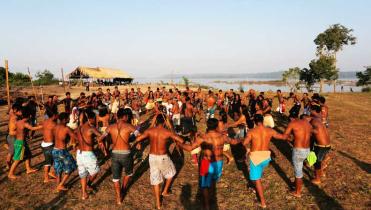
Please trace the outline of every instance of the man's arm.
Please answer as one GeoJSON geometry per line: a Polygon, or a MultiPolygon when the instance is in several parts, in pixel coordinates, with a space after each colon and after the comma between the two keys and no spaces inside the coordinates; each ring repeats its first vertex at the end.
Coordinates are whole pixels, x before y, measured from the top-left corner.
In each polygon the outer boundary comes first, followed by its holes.
{"type": "Polygon", "coordinates": [[[33,131],[38,130],[43,128],[43,126],[42,125],[36,126],[34,127],[29,124],[30,123],[25,123],[24,126],[26,128],[33,131]]]}
{"type": "Polygon", "coordinates": [[[196,139],[192,144],[188,144],[182,143],[183,144],[178,144],[182,149],[189,152],[198,147],[204,142],[204,140],[200,138],[196,138],[196,139]]]}
{"type": "Polygon", "coordinates": [[[285,131],[283,135],[285,136],[286,140],[292,140],[290,138],[293,128],[293,126],[291,122],[288,124],[288,126],[285,131]]]}
{"type": "Polygon", "coordinates": [[[233,139],[227,136],[225,136],[225,143],[231,144],[234,145],[238,144],[242,141],[241,140],[235,139],[233,139]]]}
{"type": "Polygon", "coordinates": [[[271,129],[272,133],[272,137],[276,139],[283,140],[287,140],[286,135],[278,133],[278,132],[273,129],[271,129]]]}
{"type": "Polygon", "coordinates": [[[135,144],[136,144],[148,138],[149,138],[149,133],[147,129],[143,134],[137,137],[134,143],[135,144]]]}
{"type": "Polygon", "coordinates": [[[250,142],[252,139],[252,137],[251,132],[248,132],[248,133],[244,140],[243,144],[246,148],[247,146],[250,142]]]}
{"type": "Polygon", "coordinates": [[[183,138],[182,138],[174,133],[172,131],[170,137],[172,139],[177,143],[183,144],[184,142],[183,138]]]}

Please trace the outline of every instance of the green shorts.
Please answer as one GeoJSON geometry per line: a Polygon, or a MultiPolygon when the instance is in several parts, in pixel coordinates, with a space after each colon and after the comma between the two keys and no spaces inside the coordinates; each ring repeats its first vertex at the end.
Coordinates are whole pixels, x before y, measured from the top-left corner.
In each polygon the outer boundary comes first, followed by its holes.
{"type": "Polygon", "coordinates": [[[14,151],[13,160],[18,161],[25,159],[30,157],[30,150],[27,143],[23,140],[21,140],[15,139],[14,144],[14,151]]]}

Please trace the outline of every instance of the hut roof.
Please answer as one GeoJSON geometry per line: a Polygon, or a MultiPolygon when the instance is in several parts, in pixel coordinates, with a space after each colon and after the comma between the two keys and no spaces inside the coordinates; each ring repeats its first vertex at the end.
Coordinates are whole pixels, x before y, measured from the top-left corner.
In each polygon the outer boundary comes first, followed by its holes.
{"type": "Polygon", "coordinates": [[[80,66],[74,70],[67,75],[68,77],[73,78],[78,78],[82,77],[85,78],[90,77],[88,78],[107,79],[118,78],[133,79],[128,73],[122,70],[100,67],[93,68],[80,66]]]}

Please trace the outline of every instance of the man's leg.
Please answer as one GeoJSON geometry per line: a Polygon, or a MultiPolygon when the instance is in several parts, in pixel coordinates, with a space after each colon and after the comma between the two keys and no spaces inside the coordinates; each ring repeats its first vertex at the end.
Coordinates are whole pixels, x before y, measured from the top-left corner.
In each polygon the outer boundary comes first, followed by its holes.
{"type": "Polygon", "coordinates": [[[25,160],[26,172],[28,174],[34,173],[38,170],[33,168],[31,166],[31,158],[29,158],[25,160]]]}
{"type": "Polygon", "coordinates": [[[114,188],[116,195],[116,203],[119,205],[121,205],[121,201],[122,199],[121,194],[120,181],[114,181],[114,188]]]}
{"type": "Polygon", "coordinates": [[[296,191],[292,194],[296,197],[301,197],[302,186],[303,184],[302,178],[295,178],[295,185],[296,191]]]}
{"type": "Polygon", "coordinates": [[[70,173],[65,173],[63,176],[62,180],[61,181],[57,186],[57,190],[60,191],[65,191],[69,189],[65,188],[64,184],[65,184],[70,175],[70,173]]]}
{"type": "Polygon", "coordinates": [[[89,176],[89,179],[87,181],[87,189],[90,190],[93,188],[93,183],[97,176],[97,174],[96,174],[89,176]]]}
{"type": "Polygon", "coordinates": [[[87,177],[84,177],[80,179],[81,183],[82,191],[82,199],[84,200],[88,198],[88,195],[86,191],[87,189],[87,177]]]}
{"type": "Polygon", "coordinates": [[[130,176],[124,176],[123,179],[122,185],[122,189],[125,193],[126,192],[128,183],[130,180],[130,176]]]}
{"type": "Polygon", "coordinates": [[[262,209],[263,208],[266,208],[266,204],[263,193],[263,187],[261,181],[261,179],[259,179],[255,181],[254,180],[255,184],[256,190],[258,194],[261,204],[262,209]]]}
{"type": "Polygon", "coordinates": [[[209,188],[204,188],[202,189],[203,197],[203,206],[205,210],[209,210],[210,208],[210,199],[209,192],[209,188]]]}
{"type": "Polygon", "coordinates": [[[154,187],[154,192],[156,201],[156,205],[157,209],[160,209],[161,208],[160,193],[160,184],[156,184],[158,185],[153,185],[154,187]]]}
{"type": "Polygon", "coordinates": [[[6,165],[7,169],[10,169],[12,164],[12,154],[8,153],[6,157],[6,165]]]}
{"type": "Polygon", "coordinates": [[[169,196],[169,192],[168,192],[172,179],[173,178],[168,178],[170,179],[166,179],[165,184],[164,191],[163,189],[162,196],[169,196]]]}
{"type": "Polygon", "coordinates": [[[8,174],[8,178],[15,179],[17,178],[14,173],[16,168],[18,165],[20,161],[21,160],[15,160],[12,164],[8,174]]]}
{"type": "Polygon", "coordinates": [[[49,165],[45,165],[44,168],[44,183],[50,182],[49,181],[49,176],[50,166],[49,165]]]}

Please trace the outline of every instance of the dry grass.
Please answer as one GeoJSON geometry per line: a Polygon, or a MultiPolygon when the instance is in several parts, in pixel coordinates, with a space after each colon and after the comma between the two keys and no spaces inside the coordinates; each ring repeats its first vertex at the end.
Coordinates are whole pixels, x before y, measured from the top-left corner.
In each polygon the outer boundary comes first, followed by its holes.
{"type": "MultiPolygon", "coordinates": [[[[370,183],[371,159],[369,155],[371,129],[371,94],[355,93],[348,93],[344,94],[329,94],[327,98],[330,109],[330,132],[333,148],[330,154],[332,158],[322,185],[318,187],[311,184],[310,179],[311,171],[306,170],[304,178],[304,196],[298,200],[287,195],[293,180],[293,169],[291,163],[291,150],[289,144],[274,141],[271,147],[274,154],[274,159],[265,171],[263,182],[267,202],[270,209],[371,209],[370,201],[371,189],[370,183]]],[[[80,186],[77,174],[73,173],[72,178],[69,184],[70,190],[65,193],[58,193],[54,192],[55,183],[42,184],[42,171],[32,175],[26,175],[24,171],[24,163],[19,166],[17,172],[21,177],[18,181],[7,180],[4,161],[6,153],[4,147],[6,126],[1,126],[0,162],[0,182],[1,196],[0,209],[139,209],[154,209],[154,202],[149,179],[148,161],[136,166],[135,182],[131,187],[121,207],[115,206],[114,192],[111,180],[110,161],[102,162],[101,171],[98,177],[98,192],[86,201],[80,200],[80,186]]],[[[247,182],[241,171],[237,170],[235,164],[224,166],[223,176],[217,186],[216,209],[257,209],[255,194],[247,186],[247,182]]],[[[185,153],[184,165],[175,151],[173,158],[177,160],[178,174],[172,186],[173,195],[164,199],[164,209],[200,209],[201,205],[198,193],[198,181],[197,168],[190,164],[190,155],[185,153]]],[[[33,154],[32,164],[42,170],[43,158],[40,147],[40,137],[29,143],[33,154]]],[[[6,121],[6,107],[0,107],[1,125],[6,121]]],[[[77,89],[72,92],[75,96],[81,90],[77,89]]],[[[58,90],[50,89],[50,93],[58,92],[58,90]]]]}

